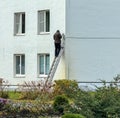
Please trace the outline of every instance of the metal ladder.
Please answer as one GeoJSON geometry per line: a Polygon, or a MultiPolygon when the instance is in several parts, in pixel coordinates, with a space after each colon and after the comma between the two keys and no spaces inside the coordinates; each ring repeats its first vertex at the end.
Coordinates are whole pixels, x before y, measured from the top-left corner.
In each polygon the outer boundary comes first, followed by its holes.
{"type": "Polygon", "coordinates": [[[61,49],[58,56],[59,57],[55,57],[52,64],[48,75],[46,79],[45,86],[51,85],[54,75],[57,69],[59,63],[62,55],[64,51],[65,41],[65,37],[63,33],[62,36],[62,40],[61,49]]]}

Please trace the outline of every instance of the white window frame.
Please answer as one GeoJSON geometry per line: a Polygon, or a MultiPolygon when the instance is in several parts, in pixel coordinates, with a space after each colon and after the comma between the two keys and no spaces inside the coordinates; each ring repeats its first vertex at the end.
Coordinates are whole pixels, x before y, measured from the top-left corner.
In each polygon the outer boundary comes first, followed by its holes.
{"type": "Polygon", "coordinates": [[[25,77],[25,55],[23,54],[15,54],[14,57],[14,73],[15,77],[25,77]],[[17,57],[20,57],[20,62],[19,69],[20,73],[18,75],[16,68],[16,63],[17,57]],[[22,56],[24,56],[24,74],[22,74],[22,56]]]}
{"type": "MultiPolygon", "coordinates": [[[[44,54],[38,54],[38,77],[47,77],[49,75],[47,74],[46,73],[46,62],[45,64],[46,56],[48,55],[49,57],[49,67],[48,67],[50,70],[50,54],[44,54]],[[40,72],[40,56],[43,56],[44,58],[44,71],[42,75],[40,72]]],[[[49,69],[48,72],[49,74],[49,69]]]]}
{"type": "MultiPolygon", "coordinates": [[[[26,25],[25,27],[26,23],[25,21],[23,22],[23,20],[22,16],[23,17],[24,14],[24,18],[25,16],[26,18],[25,12],[21,12],[19,13],[14,13],[14,35],[25,35],[25,31],[27,31],[25,29],[26,25]],[[24,33],[23,30],[23,23],[24,23],[24,33]]],[[[25,20],[27,18],[24,19],[25,20]]]]}
{"type": "Polygon", "coordinates": [[[42,11],[38,11],[38,34],[49,34],[50,33],[50,10],[40,10],[42,11]],[[41,22],[43,22],[43,31],[40,31],[40,26],[41,28],[40,23],[41,25],[40,18],[41,20],[40,16],[40,13],[43,13],[44,17],[43,19],[45,20],[41,22]],[[48,23],[49,21],[48,25],[49,25],[48,27],[49,31],[48,32],[46,27],[48,26],[46,26],[47,24],[46,25],[47,21],[46,15],[47,11],[49,14],[49,19],[48,23]]]}

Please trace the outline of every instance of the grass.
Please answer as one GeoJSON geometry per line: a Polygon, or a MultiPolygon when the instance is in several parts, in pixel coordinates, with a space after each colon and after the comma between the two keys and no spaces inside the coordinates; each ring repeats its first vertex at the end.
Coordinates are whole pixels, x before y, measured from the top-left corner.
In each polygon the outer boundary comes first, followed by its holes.
{"type": "Polygon", "coordinates": [[[8,90],[9,99],[16,100],[20,99],[21,93],[21,92],[9,91],[8,90]]]}

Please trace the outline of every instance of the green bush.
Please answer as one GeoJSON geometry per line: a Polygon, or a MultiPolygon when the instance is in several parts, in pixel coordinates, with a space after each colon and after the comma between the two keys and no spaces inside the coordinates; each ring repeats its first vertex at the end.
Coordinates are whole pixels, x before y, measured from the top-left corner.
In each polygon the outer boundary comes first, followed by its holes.
{"type": "Polygon", "coordinates": [[[64,112],[65,108],[69,106],[69,102],[67,98],[63,95],[60,95],[56,97],[54,102],[53,105],[54,110],[61,114],[64,112]]]}
{"type": "Polygon", "coordinates": [[[24,99],[29,100],[34,100],[39,96],[40,92],[38,91],[23,91],[25,92],[21,92],[21,95],[19,99],[24,100],[24,99]]]}
{"type": "Polygon", "coordinates": [[[66,114],[61,117],[63,118],[85,118],[85,117],[79,114],[66,114]]]}
{"type": "Polygon", "coordinates": [[[73,113],[81,114],[87,117],[88,118],[94,118],[94,114],[92,110],[93,108],[93,106],[96,101],[94,101],[94,98],[93,93],[92,95],[90,91],[84,91],[80,90],[76,93],[78,94],[74,97],[74,102],[72,106],[72,108],[71,106],[69,110],[72,114],[73,113]]]}
{"type": "Polygon", "coordinates": [[[101,87],[97,87],[97,89],[95,93],[94,100],[95,101],[93,105],[92,110],[94,113],[95,118],[99,118],[103,117],[110,118],[120,118],[120,109],[119,111],[120,107],[120,89],[119,87],[120,77],[119,74],[116,78],[115,77],[113,82],[109,84],[104,81],[103,82],[103,86],[101,87]]]}
{"type": "Polygon", "coordinates": [[[76,113],[81,114],[87,117],[88,118],[120,118],[120,88],[119,81],[120,83],[120,75],[119,75],[110,83],[103,81],[102,80],[103,86],[99,87],[96,86],[96,90],[93,92],[87,91],[83,91],[79,90],[74,98],[74,103],[72,107],[69,111],[73,113],[76,113]]]}
{"type": "Polygon", "coordinates": [[[9,98],[9,96],[8,91],[1,91],[0,93],[0,97],[5,98],[9,98]]]}
{"type": "MultiPolygon", "coordinates": [[[[22,93],[19,93],[19,96],[22,95],[21,98],[28,99],[37,99],[33,102],[35,103],[28,101],[30,102],[24,101],[24,103],[20,102],[22,101],[16,102],[17,101],[6,102],[8,103],[4,105],[1,101],[0,105],[0,109],[1,111],[4,110],[8,113],[25,114],[25,113],[28,114],[32,113],[45,115],[45,114],[49,116],[56,115],[61,115],[64,113],[63,117],[62,118],[107,118],[120,118],[120,75],[116,77],[112,83],[106,83],[105,81],[101,81],[103,82],[103,86],[97,87],[96,85],[96,90],[94,91],[86,91],[79,89],[77,83],[74,81],[64,80],[56,81],[56,85],[54,87],[54,95],[58,95],[59,96],[55,97],[54,102],[52,101],[54,97],[52,93],[43,92],[39,93],[41,92],[37,90],[31,91],[22,91],[22,93]],[[72,113],[70,114],[65,114],[67,113],[72,113]],[[78,117],[78,114],[82,114],[80,115],[78,117]],[[70,100],[70,104],[69,102],[68,100],[70,100]]],[[[12,96],[14,96],[14,93],[12,93],[12,96]]],[[[10,93],[12,92],[8,92],[11,97],[10,93]]]]}
{"type": "Polygon", "coordinates": [[[70,98],[72,98],[78,93],[76,93],[79,87],[78,88],[78,83],[74,80],[62,79],[64,80],[55,80],[54,92],[54,96],[61,95],[63,94],[70,98]]]}

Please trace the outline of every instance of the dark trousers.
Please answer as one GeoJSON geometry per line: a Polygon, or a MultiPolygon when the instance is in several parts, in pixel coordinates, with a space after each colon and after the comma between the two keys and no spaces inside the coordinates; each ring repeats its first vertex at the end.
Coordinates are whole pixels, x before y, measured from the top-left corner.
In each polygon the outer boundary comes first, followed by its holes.
{"type": "Polygon", "coordinates": [[[59,43],[55,43],[55,56],[56,58],[59,54],[61,48],[61,44],[59,43]]]}

